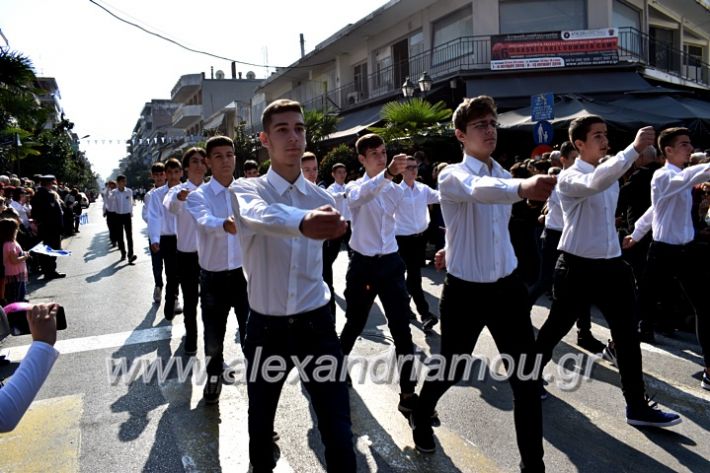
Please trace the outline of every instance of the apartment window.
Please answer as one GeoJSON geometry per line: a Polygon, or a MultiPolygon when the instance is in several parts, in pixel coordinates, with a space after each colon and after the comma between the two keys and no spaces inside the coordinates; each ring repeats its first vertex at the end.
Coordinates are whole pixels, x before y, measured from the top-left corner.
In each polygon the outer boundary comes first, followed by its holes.
{"type": "Polygon", "coordinates": [[[586,0],[499,0],[500,33],[504,34],[585,29],[587,24],[586,13],[587,8],[586,0]]]}
{"type": "Polygon", "coordinates": [[[392,82],[392,59],[390,49],[391,48],[387,47],[374,51],[374,66],[375,70],[374,83],[374,88],[381,88],[390,86],[392,82]]]}
{"type": "Polygon", "coordinates": [[[432,67],[447,63],[456,62],[459,58],[473,53],[473,41],[463,39],[473,35],[473,24],[471,7],[469,6],[452,13],[440,19],[433,23],[433,35],[432,56],[431,61],[432,67]]]}
{"type": "Polygon", "coordinates": [[[367,97],[368,95],[367,67],[367,62],[354,66],[354,88],[355,92],[358,92],[360,97],[367,97]]]}
{"type": "Polygon", "coordinates": [[[433,48],[465,36],[469,36],[473,35],[473,25],[471,7],[466,7],[455,12],[433,23],[433,48]]]}
{"type": "Polygon", "coordinates": [[[618,28],[627,27],[631,27],[641,31],[641,26],[640,11],[624,2],[620,0],[614,0],[612,14],[612,26],[618,28]]]}

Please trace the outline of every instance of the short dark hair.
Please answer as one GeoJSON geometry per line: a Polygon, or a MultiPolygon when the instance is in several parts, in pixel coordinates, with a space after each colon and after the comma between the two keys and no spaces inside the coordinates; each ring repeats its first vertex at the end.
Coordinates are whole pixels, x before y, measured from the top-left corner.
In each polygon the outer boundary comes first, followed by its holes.
{"type": "Polygon", "coordinates": [[[374,133],[370,133],[362,136],[357,140],[355,145],[358,155],[364,156],[368,149],[377,148],[385,143],[382,137],[374,133]]]}
{"type": "Polygon", "coordinates": [[[690,136],[690,133],[688,129],[683,127],[671,127],[673,128],[668,128],[661,131],[658,137],[658,146],[660,150],[661,154],[665,155],[665,147],[669,146],[673,146],[677,137],[682,136],[690,136]]]}
{"type": "Polygon", "coordinates": [[[16,201],[19,201],[20,197],[22,194],[26,194],[26,192],[25,188],[21,187],[17,187],[12,190],[12,199],[16,201]]]}
{"type": "Polygon", "coordinates": [[[301,158],[301,163],[312,160],[316,161],[316,165],[318,162],[316,155],[312,152],[308,151],[304,152],[304,153],[301,158]]]}
{"type": "Polygon", "coordinates": [[[271,123],[273,115],[288,112],[295,112],[303,114],[302,106],[299,102],[289,99],[280,99],[272,102],[265,108],[261,118],[263,130],[267,133],[271,123]]]}
{"type": "Polygon", "coordinates": [[[206,152],[203,148],[199,147],[192,147],[186,151],[183,155],[182,162],[182,167],[186,169],[189,165],[190,159],[194,154],[200,154],[203,158],[206,157],[206,152]]]}
{"type": "Polygon", "coordinates": [[[336,162],[338,163],[333,164],[331,168],[331,172],[335,172],[338,169],[345,169],[347,172],[347,168],[346,165],[340,162],[336,162]]]}
{"type": "Polygon", "coordinates": [[[171,169],[182,169],[182,166],[179,160],[175,158],[169,158],[165,163],[165,168],[166,170],[171,169]]]}
{"type": "Polygon", "coordinates": [[[160,173],[165,171],[165,165],[161,162],[155,162],[151,167],[151,173],[160,173]]]}
{"type": "Polygon", "coordinates": [[[4,243],[10,241],[14,240],[15,233],[19,228],[18,221],[13,219],[7,218],[2,218],[0,221],[0,242],[4,243]]]}
{"type": "Polygon", "coordinates": [[[571,141],[564,141],[560,147],[560,156],[568,160],[570,155],[573,151],[577,151],[574,145],[571,141]]]}
{"type": "Polygon", "coordinates": [[[214,148],[222,146],[230,146],[234,151],[234,143],[229,137],[225,136],[213,136],[207,140],[205,150],[206,148],[206,155],[209,156],[214,148]]]}
{"type": "Polygon", "coordinates": [[[455,128],[465,133],[467,124],[473,120],[490,114],[497,117],[497,111],[495,102],[492,97],[483,95],[472,98],[465,98],[461,104],[455,110],[452,117],[452,121],[455,128]]]}
{"type": "Polygon", "coordinates": [[[592,125],[600,123],[603,124],[607,124],[602,117],[595,115],[587,115],[589,116],[579,117],[575,119],[570,123],[568,131],[569,138],[573,145],[576,140],[580,140],[586,142],[588,132],[590,131],[592,125]]]}
{"type": "Polygon", "coordinates": [[[254,160],[247,160],[244,162],[243,169],[245,171],[251,170],[253,169],[257,169],[257,171],[259,166],[258,163],[254,160]]]}
{"type": "Polygon", "coordinates": [[[116,182],[121,181],[126,181],[127,179],[125,175],[121,174],[122,175],[118,175],[116,179],[116,182]]]}

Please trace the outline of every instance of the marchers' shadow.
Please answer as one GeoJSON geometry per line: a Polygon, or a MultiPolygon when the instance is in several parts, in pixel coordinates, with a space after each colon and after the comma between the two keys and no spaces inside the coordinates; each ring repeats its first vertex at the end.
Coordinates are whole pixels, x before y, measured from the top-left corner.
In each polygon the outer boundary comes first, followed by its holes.
{"type": "Polygon", "coordinates": [[[89,246],[86,250],[83,256],[84,262],[88,262],[107,255],[111,251],[108,233],[108,231],[102,231],[93,235],[92,240],[89,246]]]}

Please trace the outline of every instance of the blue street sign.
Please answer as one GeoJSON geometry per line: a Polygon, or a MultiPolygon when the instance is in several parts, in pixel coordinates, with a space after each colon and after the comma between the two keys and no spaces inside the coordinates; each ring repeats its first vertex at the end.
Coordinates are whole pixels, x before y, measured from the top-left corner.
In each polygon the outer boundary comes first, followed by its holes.
{"type": "Polygon", "coordinates": [[[543,120],[535,124],[533,128],[533,137],[535,145],[545,144],[550,145],[552,142],[554,134],[553,127],[551,123],[543,120]]]}
{"type": "Polygon", "coordinates": [[[544,93],[531,96],[531,121],[551,120],[554,119],[554,93],[544,93]]]}

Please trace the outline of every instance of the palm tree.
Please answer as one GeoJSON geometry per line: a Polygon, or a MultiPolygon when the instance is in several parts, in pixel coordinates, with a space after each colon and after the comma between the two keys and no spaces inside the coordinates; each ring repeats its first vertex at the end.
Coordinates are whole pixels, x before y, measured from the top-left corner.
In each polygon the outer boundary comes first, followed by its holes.
{"type": "Polygon", "coordinates": [[[432,104],[420,98],[414,98],[403,102],[389,102],[383,106],[380,115],[386,122],[385,126],[380,128],[371,128],[372,131],[379,134],[387,141],[405,138],[413,139],[419,135],[432,133],[439,134],[446,128],[439,123],[450,120],[453,111],[442,101],[432,104]]]}
{"type": "Polygon", "coordinates": [[[30,59],[20,53],[7,50],[0,49],[0,130],[5,129],[14,119],[21,128],[30,129],[36,126],[39,112],[41,108],[34,94],[36,81],[36,76],[30,59]]]}
{"type": "Polygon", "coordinates": [[[307,138],[306,149],[315,153],[320,159],[322,155],[320,144],[329,135],[333,133],[337,130],[337,123],[339,120],[338,116],[331,115],[318,110],[307,110],[304,114],[304,121],[307,132],[306,136],[307,138]]]}

